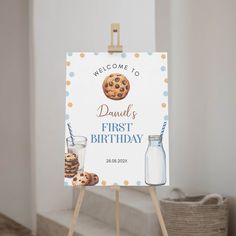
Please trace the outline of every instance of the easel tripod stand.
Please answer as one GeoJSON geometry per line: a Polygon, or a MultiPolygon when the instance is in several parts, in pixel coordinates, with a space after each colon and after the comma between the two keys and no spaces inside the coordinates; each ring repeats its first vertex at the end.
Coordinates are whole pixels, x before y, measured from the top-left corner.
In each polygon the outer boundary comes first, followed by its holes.
{"type": "MultiPolygon", "coordinates": [[[[155,210],[163,235],[164,236],[168,236],[167,230],[165,224],[161,211],[159,202],[155,186],[150,186],[149,188],[149,192],[152,202],[154,206],[155,210]]],[[[120,25],[118,24],[112,24],[111,27],[111,45],[108,46],[108,52],[112,53],[121,52],[123,51],[121,46],[120,43],[120,25]],[[117,43],[118,44],[114,45],[114,36],[115,32],[117,35],[117,43]]],[[[80,186],[79,196],[78,197],[74,211],[74,212],[69,230],[68,236],[73,236],[73,235],[76,225],[80,211],[81,207],[84,197],[86,187],[84,186],[80,186]]],[[[118,186],[113,186],[112,188],[115,192],[115,209],[116,231],[116,236],[121,236],[120,233],[120,209],[119,205],[120,191],[120,187],[118,186]]]]}

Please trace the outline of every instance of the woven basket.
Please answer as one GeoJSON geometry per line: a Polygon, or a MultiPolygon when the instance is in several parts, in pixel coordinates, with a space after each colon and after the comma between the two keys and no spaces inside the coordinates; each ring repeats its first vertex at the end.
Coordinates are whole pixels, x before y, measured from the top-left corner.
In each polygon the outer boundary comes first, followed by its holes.
{"type": "Polygon", "coordinates": [[[174,189],[171,191],[178,194],[178,198],[171,198],[160,200],[161,208],[166,225],[169,236],[227,236],[228,232],[228,203],[227,199],[217,194],[211,194],[204,196],[187,196],[179,189],[174,189]]]}

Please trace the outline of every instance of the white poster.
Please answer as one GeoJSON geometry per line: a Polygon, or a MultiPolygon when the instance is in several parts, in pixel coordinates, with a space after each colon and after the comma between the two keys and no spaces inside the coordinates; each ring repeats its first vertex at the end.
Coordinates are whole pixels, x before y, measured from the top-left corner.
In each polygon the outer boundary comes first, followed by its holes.
{"type": "Polygon", "coordinates": [[[66,64],[66,103],[65,126],[65,185],[74,186],[78,185],[91,186],[95,185],[106,186],[114,185],[127,186],[169,185],[169,156],[168,133],[168,88],[167,65],[167,53],[83,53],[77,52],[75,53],[67,53],[66,64]]]}

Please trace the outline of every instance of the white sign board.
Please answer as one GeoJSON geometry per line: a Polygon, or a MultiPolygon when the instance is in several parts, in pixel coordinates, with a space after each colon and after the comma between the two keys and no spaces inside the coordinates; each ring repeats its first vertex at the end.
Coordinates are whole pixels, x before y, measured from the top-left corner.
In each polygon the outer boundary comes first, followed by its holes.
{"type": "Polygon", "coordinates": [[[67,53],[66,66],[66,88],[65,141],[65,185],[73,186],[80,185],[98,185],[107,186],[116,184],[122,186],[168,185],[169,181],[169,156],[168,133],[168,89],[167,66],[167,53],[75,53],[67,53]]]}

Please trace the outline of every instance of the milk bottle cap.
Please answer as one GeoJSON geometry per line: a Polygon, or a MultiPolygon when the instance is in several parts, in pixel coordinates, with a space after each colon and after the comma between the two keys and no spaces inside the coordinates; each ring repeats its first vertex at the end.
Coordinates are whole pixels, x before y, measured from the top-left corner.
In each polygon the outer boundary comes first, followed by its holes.
{"type": "Polygon", "coordinates": [[[148,138],[149,142],[150,141],[160,140],[161,139],[161,135],[149,135],[148,138]]]}

